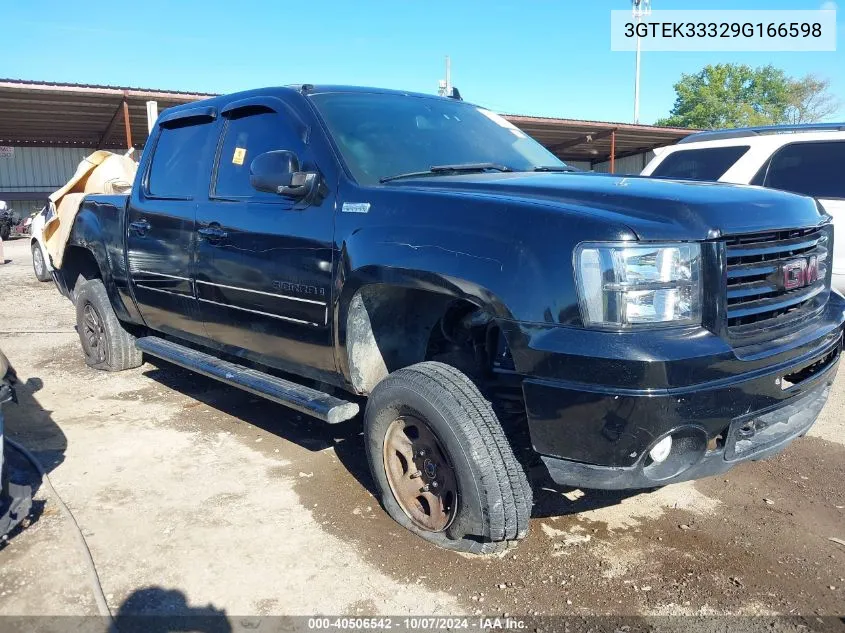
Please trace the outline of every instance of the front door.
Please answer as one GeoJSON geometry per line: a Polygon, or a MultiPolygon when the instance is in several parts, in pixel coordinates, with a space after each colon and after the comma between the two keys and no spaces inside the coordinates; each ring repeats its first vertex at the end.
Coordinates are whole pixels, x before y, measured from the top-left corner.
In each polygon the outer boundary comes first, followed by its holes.
{"type": "Polygon", "coordinates": [[[225,111],[209,198],[198,205],[196,289],[199,306],[208,336],[233,354],[245,356],[283,370],[319,378],[335,373],[330,310],[333,262],[333,202],[329,199],[306,206],[280,196],[255,190],[250,183],[250,162],[264,152],[282,149],[294,151],[303,163],[303,168],[316,169],[308,160],[309,152],[301,131],[279,99],[260,98],[236,103],[238,107],[225,111]]]}
{"type": "Polygon", "coordinates": [[[196,237],[195,227],[196,197],[203,181],[207,183],[216,136],[213,116],[192,116],[188,111],[159,125],[157,137],[148,141],[155,144],[150,164],[140,166],[148,172],[141,189],[132,192],[126,223],[128,268],[136,302],[147,325],[153,329],[185,338],[204,338],[205,332],[196,304],[192,280],[196,237]]]}

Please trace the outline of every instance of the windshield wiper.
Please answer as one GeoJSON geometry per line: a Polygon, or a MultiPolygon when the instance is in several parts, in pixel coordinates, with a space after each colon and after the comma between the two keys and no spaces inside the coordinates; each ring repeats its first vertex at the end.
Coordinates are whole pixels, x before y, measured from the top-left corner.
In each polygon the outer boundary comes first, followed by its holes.
{"type": "Polygon", "coordinates": [[[514,171],[509,167],[495,163],[464,163],[466,164],[442,165],[436,165],[431,167],[426,171],[409,172],[381,178],[378,182],[383,183],[398,179],[413,177],[420,177],[434,174],[451,173],[455,173],[492,170],[490,171],[509,172],[514,171]]]}
{"type": "Polygon", "coordinates": [[[575,168],[567,165],[559,165],[557,166],[540,166],[534,167],[532,171],[537,172],[573,172],[580,171],[575,168]]]}
{"type": "Polygon", "coordinates": [[[448,165],[431,166],[431,171],[435,173],[446,172],[480,171],[489,170],[501,172],[509,172],[514,170],[504,165],[490,162],[481,162],[479,163],[471,163],[448,165]]]}

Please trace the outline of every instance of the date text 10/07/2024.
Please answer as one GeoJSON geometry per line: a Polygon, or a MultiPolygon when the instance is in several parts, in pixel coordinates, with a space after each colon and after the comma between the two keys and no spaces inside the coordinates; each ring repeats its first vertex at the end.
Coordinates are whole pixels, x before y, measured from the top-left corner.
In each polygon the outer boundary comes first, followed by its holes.
{"type": "Polygon", "coordinates": [[[508,617],[490,617],[480,616],[472,618],[464,617],[427,617],[421,616],[396,618],[384,617],[316,617],[308,619],[308,628],[316,630],[429,630],[523,630],[528,628],[528,623],[524,619],[508,617]]]}

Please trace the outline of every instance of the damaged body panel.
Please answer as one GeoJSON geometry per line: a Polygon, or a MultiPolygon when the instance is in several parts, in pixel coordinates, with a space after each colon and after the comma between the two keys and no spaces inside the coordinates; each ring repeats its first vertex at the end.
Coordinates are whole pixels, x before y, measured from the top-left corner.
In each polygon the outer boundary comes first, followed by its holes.
{"type": "MultiPolygon", "coordinates": [[[[831,292],[829,259],[834,239],[830,218],[812,198],[757,188],[577,173],[495,113],[451,99],[371,89],[305,86],[251,91],[172,108],[160,118],[149,137],[130,196],[89,196],[84,202],[69,242],[69,260],[54,274],[60,289],[71,298],[82,296],[99,311],[100,282],[121,328],[115,347],[132,344],[190,367],[193,348],[202,354],[194,369],[236,385],[274,385],[274,400],[296,399],[290,406],[338,421],[347,414],[327,415],[325,401],[278,379],[309,381],[332,393],[331,410],[355,411],[335,398],[369,399],[364,418],[371,464],[387,510],[402,524],[444,546],[480,552],[482,543],[522,538],[531,494],[508,450],[538,456],[560,484],[605,488],[648,487],[711,474],[779,451],[814,422],[838,366],[845,299],[831,292]],[[457,468],[451,495],[435,495],[438,469],[482,453],[478,438],[501,448],[497,473],[508,473],[507,496],[473,499],[488,514],[459,509],[468,488],[487,495],[457,468]],[[438,410],[428,410],[435,392],[462,398],[458,404],[435,398],[438,410]],[[510,513],[494,527],[483,522],[507,505],[510,513]],[[238,372],[265,372],[270,378],[239,379],[238,372]],[[421,517],[421,508],[436,509],[441,520],[421,517]],[[448,531],[473,530],[451,540],[448,531]],[[405,494],[420,483],[420,496],[405,494]],[[505,421],[504,409],[519,414],[505,421]]],[[[141,362],[127,351],[114,370],[141,362]]]]}

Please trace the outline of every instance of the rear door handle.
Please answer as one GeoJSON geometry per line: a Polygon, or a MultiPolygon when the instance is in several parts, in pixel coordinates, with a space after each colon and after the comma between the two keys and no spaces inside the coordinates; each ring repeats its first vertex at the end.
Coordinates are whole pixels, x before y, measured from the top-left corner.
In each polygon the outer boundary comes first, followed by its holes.
{"type": "Polygon", "coordinates": [[[210,227],[205,227],[197,229],[197,233],[206,238],[210,240],[217,240],[225,238],[228,236],[228,233],[220,228],[212,226],[208,226],[210,227]]]}
{"type": "Polygon", "coordinates": [[[142,219],[130,223],[129,226],[130,230],[137,232],[142,237],[151,227],[150,223],[146,219],[142,218],[142,219]]]}

